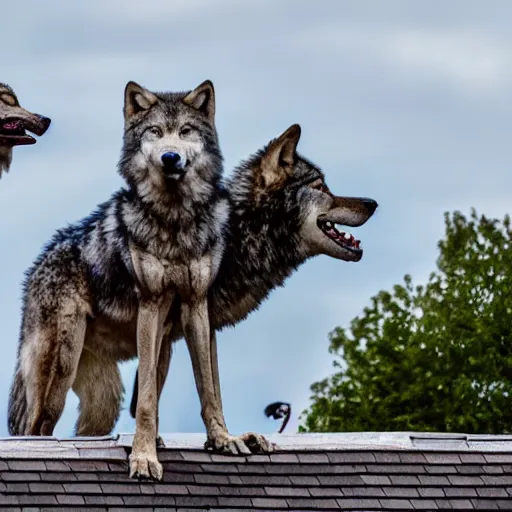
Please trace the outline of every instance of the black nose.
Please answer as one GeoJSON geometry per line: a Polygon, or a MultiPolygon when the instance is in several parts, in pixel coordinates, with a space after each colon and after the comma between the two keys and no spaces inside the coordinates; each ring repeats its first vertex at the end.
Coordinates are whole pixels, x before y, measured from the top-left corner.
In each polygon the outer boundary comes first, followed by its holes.
{"type": "Polygon", "coordinates": [[[51,119],[41,115],[35,113],[35,118],[29,127],[28,126],[29,130],[36,134],[36,135],[41,136],[46,132],[51,123],[51,119]]]}
{"type": "Polygon", "coordinates": [[[374,213],[378,206],[378,204],[375,200],[368,198],[364,198],[363,201],[363,203],[370,215],[374,213]]]}
{"type": "Polygon", "coordinates": [[[47,117],[43,116],[40,115],[39,117],[41,122],[43,125],[45,130],[49,127],[51,123],[51,119],[47,117]]]}
{"type": "Polygon", "coordinates": [[[175,167],[176,167],[179,162],[181,161],[181,157],[178,153],[174,152],[165,152],[161,157],[162,163],[163,161],[164,166],[175,167]]]}

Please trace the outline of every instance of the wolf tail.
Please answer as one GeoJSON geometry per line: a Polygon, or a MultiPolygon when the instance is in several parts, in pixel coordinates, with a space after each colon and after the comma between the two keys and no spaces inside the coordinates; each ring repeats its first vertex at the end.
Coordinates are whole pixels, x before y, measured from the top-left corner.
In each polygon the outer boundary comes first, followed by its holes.
{"type": "Polygon", "coordinates": [[[19,360],[16,367],[13,383],[11,387],[8,406],[8,430],[10,435],[24,435],[28,418],[27,415],[27,401],[25,384],[19,362],[19,360]]]}

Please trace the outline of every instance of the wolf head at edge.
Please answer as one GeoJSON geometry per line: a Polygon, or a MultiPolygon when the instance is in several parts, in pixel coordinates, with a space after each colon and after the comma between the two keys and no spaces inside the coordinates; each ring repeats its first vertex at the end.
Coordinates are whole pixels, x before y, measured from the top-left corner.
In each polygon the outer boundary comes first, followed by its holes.
{"type": "Polygon", "coordinates": [[[235,210],[237,203],[247,205],[247,195],[251,196],[250,202],[254,207],[252,211],[255,215],[269,219],[266,229],[282,229],[287,219],[294,219],[295,223],[292,227],[287,227],[288,236],[296,236],[294,246],[298,246],[305,258],[323,254],[345,261],[359,261],[364,253],[359,242],[342,226],[355,227],[363,225],[374,213],[378,205],[375,200],[364,197],[346,197],[334,195],[327,186],[324,175],[321,169],[297,153],[297,147],[301,134],[301,129],[298,124],[294,124],[238,168],[228,182],[235,210]]]}
{"type": "Polygon", "coordinates": [[[26,133],[26,130],[36,135],[41,136],[46,132],[51,122],[49,118],[30,112],[19,105],[18,99],[12,88],[5,84],[0,83],[0,178],[3,171],[8,172],[12,161],[12,150],[14,146],[36,144],[36,139],[26,133]]]}
{"type": "Polygon", "coordinates": [[[133,82],[129,82],[125,89],[124,115],[125,123],[123,150],[119,169],[124,178],[141,193],[161,192],[175,189],[186,183],[210,183],[220,177],[222,170],[222,160],[215,123],[215,96],[213,84],[207,80],[190,92],[176,92],[154,93],[133,82]]]}

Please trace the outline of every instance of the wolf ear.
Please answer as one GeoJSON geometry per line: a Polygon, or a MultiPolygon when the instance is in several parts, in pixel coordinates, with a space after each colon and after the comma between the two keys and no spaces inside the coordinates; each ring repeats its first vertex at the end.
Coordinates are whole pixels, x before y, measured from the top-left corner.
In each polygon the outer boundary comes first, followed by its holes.
{"type": "Polygon", "coordinates": [[[290,172],[296,160],[296,149],[300,138],[301,132],[300,125],[294,124],[276,139],[270,143],[262,159],[261,170],[267,184],[277,181],[287,176],[290,172]]]}
{"type": "Polygon", "coordinates": [[[125,99],[124,112],[125,120],[129,120],[133,116],[142,111],[148,110],[157,103],[158,99],[155,95],[146,89],[131,80],[126,86],[125,91],[125,99]]]}
{"type": "Polygon", "coordinates": [[[212,123],[214,122],[215,112],[215,94],[213,85],[210,80],[206,80],[183,98],[183,102],[188,105],[205,114],[212,123]]]}

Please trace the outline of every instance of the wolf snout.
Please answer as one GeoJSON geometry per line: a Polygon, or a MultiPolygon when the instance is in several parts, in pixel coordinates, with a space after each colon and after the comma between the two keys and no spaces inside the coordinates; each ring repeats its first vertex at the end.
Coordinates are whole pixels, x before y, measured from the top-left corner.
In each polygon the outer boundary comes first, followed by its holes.
{"type": "Polygon", "coordinates": [[[44,128],[44,130],[48,129],[51,123],[51,119],[47,117],[40,115],[39,114],[39,118],[43,128],[44,128]]]}
{"type": "Polygon", "coordinates": [[[370,215],[374,213],[378,206],[378,204],[375,200],[368,198],[363,198],[362,202],[364,206],[367,210],[370,215]]]}
{"type": "Polygon", "coordinates": [[[161,158],[164,165],[170,165],[175,166],[181,161],[181,157],[178,153],[172,152],[167,152],[163,154],[161,158]]]}
{"type": "Polygon", "coordinates": [[[34,127],[34,132],[35,134],[40,136],[44,134],[47,130],[49,127],[51,123],[51,119],[47,117],[41,115],[37,115],[38,120],[37,125],[37,127],[34,127]]]}
{"type": "Polygon", "coordinates": [[[164,172],[169,175],[176,174],[180,175],[184,173],[184,163],[182,159],[180,154],[176,152],[167,152],[162,154],[161,158],[164,168],[164,172]]]}

